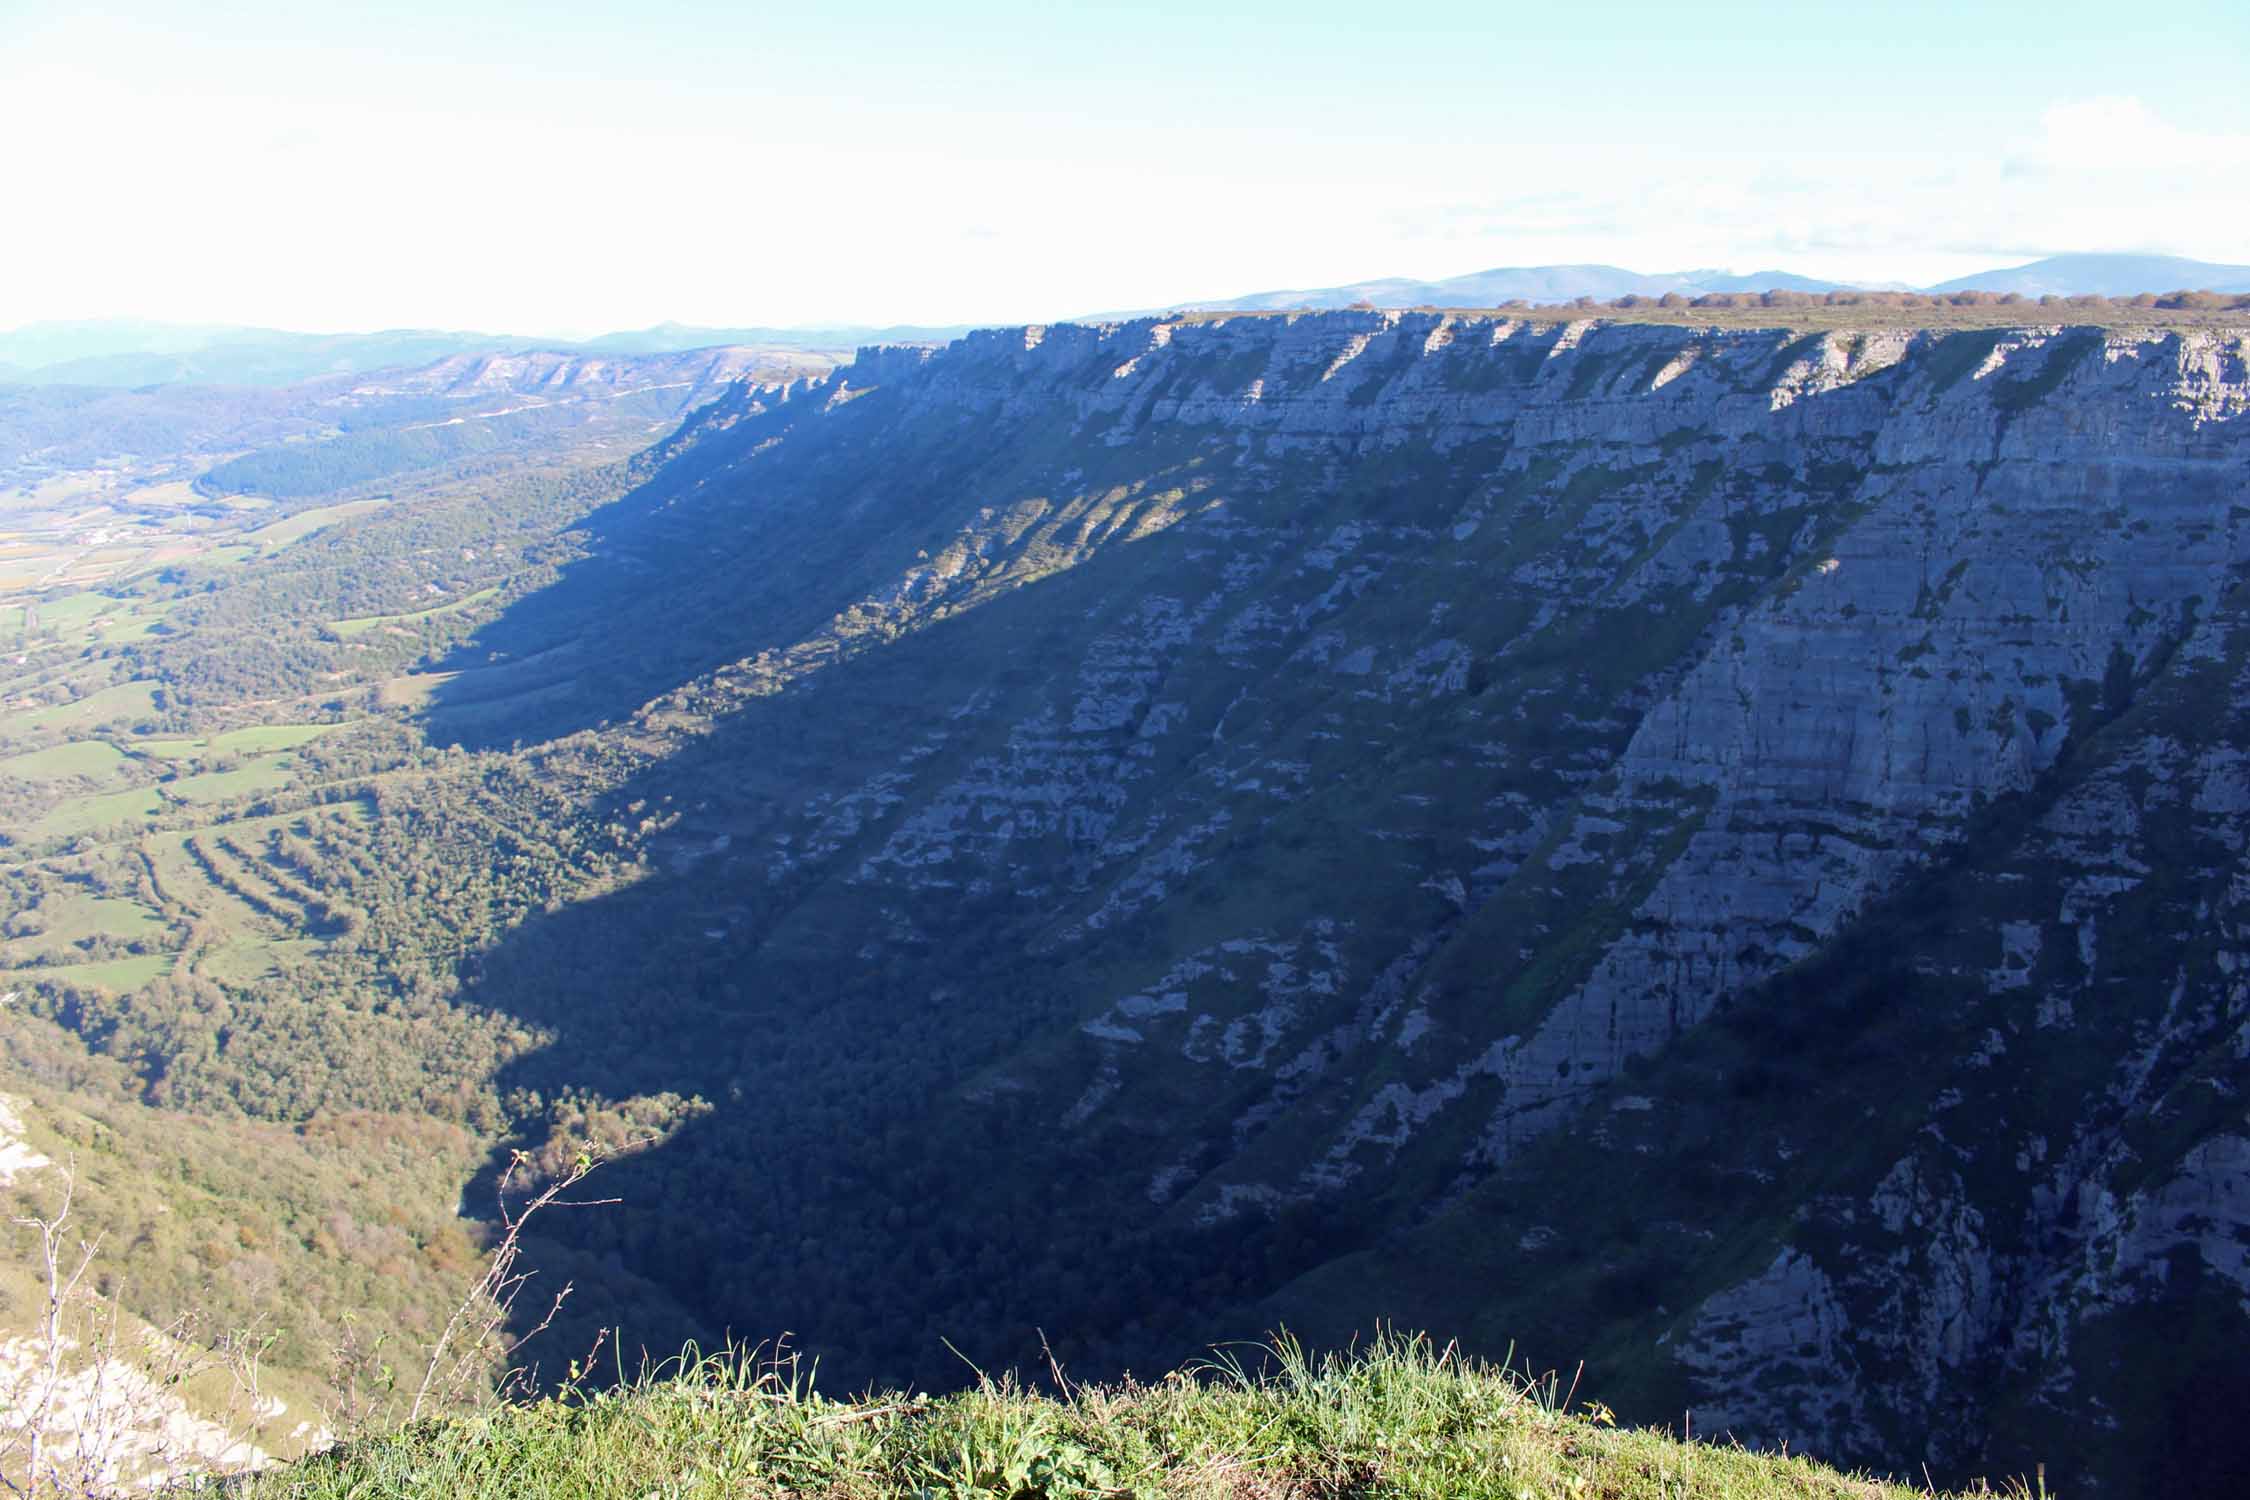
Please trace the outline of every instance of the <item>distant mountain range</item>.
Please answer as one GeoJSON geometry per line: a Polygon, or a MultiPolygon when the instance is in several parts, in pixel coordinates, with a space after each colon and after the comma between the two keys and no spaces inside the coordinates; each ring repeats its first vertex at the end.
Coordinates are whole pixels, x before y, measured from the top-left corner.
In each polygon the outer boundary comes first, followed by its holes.
{"type": "Polygon", "coordinates": [[[1380,307],[1442,306],[1488,307],[1519,299],[1537,304],[1565,303],[1583,295],[1606,300],[1630,294],[1654,296],[1677,292],[1687,295],[1775,289],[1822,293],[1845,285],[1774,270],[1738,275],[1716,270],[1647,274],[1597,263],[1493,269],[1435,281],[1385,278],[1326,288],[1274,290],[1221,300],[1180,304],[1204,310],[1243,311],[1341,308],[1364,302],[1380,307]]]}
{"type": "MultiPolygon", "coordinates": [[[[0,333],[0,383],[134,388],[165,383],[276,387],[313,379],[417,366],[458,354],[544,351],[621,355],[663,354],[726,346],[784,353],[846,353],[869,344],[945,342],[968,331],[968,325],[837,326],[800,328],[699,326],[668,322],[577,341],[468,331],[398,329],[367,333],[313,334],[263,328],[109,319],[39,323],[0,333]]],[[[1439,280],[1381,278],[1325,288],[1275,290],[1213,300],[1185,300],[1170,307],[1242,312],[1340,308],[1364,302],[1379,307],[1494,307],[1517,299],[1539,305],[1634,295],[1846,290],[1990,291],[2026,295],[2130,295],[2183,289],[2250,293],[2250,267],[2155,255],[2066,254],[1918,288],[1902,282],[1844,283],[1774,269],[1741,274],[1712,269],[1647,274],[1600,263],[1497,268],[1439,280]]],[[[1106,321],[1165,310],[1090,314],[1075,321],[1106,321]]]]}
{"type": "Polygon", "coordinates": [[[100,467],[131,474],[139,484],[202,478],[212,492],[291,501],[424,469],[447,467],[455,471],[613,445],[628,451],[669,430],[684,414],[739,381],[771,382],[824,373],[843,359],[828,353],[725,346],[644,354],[479,351],[365,375],[328,376],[286,385],[172,383],[123,388],[60,384],[0,386],[0,489],[100,467]]]}
{"type": "Polygon", "coordinates": [[[2016,267],[1959,278],[1926,289],[1935,292],[1986,290],[2027,295],[2078,295],[2131,296],[2146,292],[2201,290],[2232,293],[2250,292],[2250,265],[2209,263],[2176,257],[2145,255],[2072,254],[2049,257],[2016,267]]]}
{"type": "Polygon", "coordinates": [[[844,325],[806,328],[746,327],[713,327],[664,322],[645,329],[610,333],[567,347],[584,352],[642,354],[681,352],[719,346],[752,347],[782,351],[807,352],[848,351],[873,344],[946,342],[971,330],[969,325],[844,325]]]}
{"type": "Polygon", "coordinates": [[[353,334],[317,334],[224,325],[181,325],[129,319],[37,323],[0,334],[0,383],[134,388],[167,384],[279,387],[330,376],[349,376],[418,366],[462,354],[543,352],[620,355],[666,354],[721,347],[751,348],[777,353],[844,352],[872,343],[943,341],[967,330],[961,327],[714,328],[668,323],[581,341],[468,331],[405,329],[353,334]]]}
{"type": "Polygon", "coordinates": [[[1711,269],[1649,274],[1598,264],[1498,268],[1435,281],[1385,278],[1326,288],[1267,291],[1226,299],[1175,304],[1209,311],[1261,311],[1338,308],[1364,302],[1380,307],[1492,307],[1518,299],[1535,304],[1563,303],[1584,296],[1607,300],[1626,295],[1658,296],[1676,292],[1686,296],[1776,290],[1818,293],[1839,290],[1989,291],[2027,295],[2129,295],[2180,290],[2250,291],[2250,266],[2219,264],[2155,255],[2068,254],[1964,277],[1929,287],[1914,287],[1904,282],[1850,283],[1806,277],[1781,270],[1736,274],[1711,269]]]}

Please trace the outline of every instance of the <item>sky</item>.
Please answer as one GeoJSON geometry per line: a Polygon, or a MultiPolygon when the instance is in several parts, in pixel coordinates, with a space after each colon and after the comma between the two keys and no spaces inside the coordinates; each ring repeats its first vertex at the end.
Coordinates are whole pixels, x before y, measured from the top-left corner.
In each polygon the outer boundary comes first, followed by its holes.
{"type": "Polygon", "coordinates": [[[2175,0],[2161,7],[2041,3],[1582,3],[1020,3],[1016,0],[446,3],[0,1],[0,324],[122,315],[336,331],[411,326],[570,336],[671,320],[716,326],[1018,322],[1396,275],[1435,278],[1502,266],[1597,261],[1649,272],[1704,267],[1921,283],[2070,250],[2150,251],[2250,264],[2250,137],[2239,108],[2250,67],[2250,4],[2175,0]]]}

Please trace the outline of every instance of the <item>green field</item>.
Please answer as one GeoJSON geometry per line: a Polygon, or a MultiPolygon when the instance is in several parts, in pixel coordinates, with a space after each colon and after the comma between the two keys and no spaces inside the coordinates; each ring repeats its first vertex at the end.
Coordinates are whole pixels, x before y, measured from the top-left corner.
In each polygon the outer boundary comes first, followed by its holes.
{"type": "Polygon", "coordinates": [[[192,481],[182,480],[139,488],[126,497],[126,503],[133,506],[158,506],[168,508],[177,508],[201,505],[208,503],[196,490],[192,481]]]}
{"type": "Polygon", "coordinates": [[[339,636],[350,638],[382,626],[408,624],[412,622],[445,615],[465,609],[492,597],[498,592],[496,588],[486,588],[464,596],[459,599],[424,610],[401,614],[370,616],[334,621],[330,628],[339,636]]]}
{"type": "Polygon", "coordinates": [[[338,521],[379,508],[388,502],[384,500],[361,500],[303,510],[247,534],[243,540],[269,550],[285,546],[338,521]]]}
{"type": "Polygon", "coordinates": [[[157,738],[132,742],[132,748],[141,753],[167,759],[184,759],[213,754],[253,755],[297,748],[340,726],[330,724],[276,724],[255,726],[201,738],[157,738]]]}
{"type": "Polygon", "coordinates": [[[35,909],[43,928],[34,936],[12,940],[0,949],[0,962],[20,962],[34,949],[68,946],[89,937],[108,936],[127,941],[161,935],[166,924],[139,902],[127,899],[95,896],[77,887],[47,895],[35,909]]]}
{"type": "Polygon", "coordinates": [[[98,638],[105,644],[120,644],[147,639],[159,633],[165,615],[172,606],[167,603],[135,605],[120,615],[103,622],[98,638]]]}
{"type": "MultiPolygon", "coordinates": [[[[152,869],[167,909],[176,909],[240,933],[257,935],[250,946],[261,949],[271,943],[269,917],[220,880],[236,880],[251,898],[296,904],[257,868],[218,848],[217,835],[239,848],[253,849],[276,829],[309,830],[319,823],[338,820],[364,824],[369,814],[365,804],[357,801],[327,805],[319,809],[233,820],[212,828],[166,832],[149,836],[140,846],[152,869]]],[[[257,958],[252,967],[262,971],[266,960],[257,958]]]]}
{"type": "Polygon", "coordinates": [[[220,944],[197,957],[196,972],[206,977],[228,983],[246,984],[270,977],[277,972],[277,960],[285,955],[298,959],[307,958],[320,951],[324,944],[315,939],[294,938],[276,939],[246,939],[220,944]]]}
{"type": "Polygon", "coordinates": [[[196,804],[214,803],[276,789],[288,783],[296,758],[285,753],[259,759],[233,770],[208,772],[181,778],[165,784],[166,791],[180,800],[196,804]]]}
{"type": "Polygon", "coordinates": [[[120,601],[95,592],[81,592],[33,602],[41,628],[66,631],[83,627],[105,612],[122,607],[120,601]]]}
{"type": "Polygon", "coordinates": [[[0,760],[0,774],[37,782],[65,780],[78,776],[98,780],[109,778],[125,761],[126,757],[114,746],[104,741],[73,741],[0,760]]]}
{"type": "Polygon", "coordinates": [[[154,714],[153,684],[136,680],[104,688],[76,701],[27,711],[18,716],[16,723],[25,728],[34,730],[95,725],[115,719],[133,719],[154,714]]]}
{"type": "Polygon", "coordinates": [[[261,915],[237,897],[209,880],[185,846],[190,835],[184,831],[155,835],[142,844],[167,905],[233,930],[256,929],[261,915]]]}
{"type": "Polygon", "coordinates": [[[133,991],[170,972],[174,962],[171,954],[156,954],[83,964],[8,971],[6,977],[15,980],[54,980],[119,992],[133,991]]]}
{"type": "Polygon", "coordinates": [[[164,801],[154,787],[140,787],[118,792],[69,799],[55,807],[31,826],[29,833],[35,837],[66,837],[99,830],[122,824],[145,823],[161,813],[164,801]]]}
{"type": "MultiPolygon", "coordinates": [[[[283,751],[256,758],[238,767],[183,776],[162,784],[71,798],[51,809],[28,830],[35,837],[66,837],[128,823],[144,823],[160,815],[168,804],[209,805],[276,790],[290,783],[296,757],[283,751]]],[[[244,738],[271,731],[238,731],[216,739],[253,742],[244,738]]],[[[35,752],[15,759],[35,761],[53,752],[35,752]]],[[[280,726],[284,741],[291,738],[288,732],[312,726],[280,726]]],[[[296,735],[296,744],[312,736],[296,735]]]]}
{"type": "Polygon", "coordinates": [[[41,912],[53,911],[47,933],[49,937],[63,936],[70,940],[104,934],[129,940],[162,934],[166,924],[139,901],[114,897],[101,897],[74,892],[59,900],[52,898],[42,904],[41,912]]]}
{"type": "Polygon", "coordinates": [[[30,601],[0,612],[0,629],[21,628],[35,620],[34,640],[50,634],[67,643],[90,636],[104,644],[117,644],[144,639],[155,633],[161,620],[178,602],[113,597],[99,592],[85,591],[30,601]]]}

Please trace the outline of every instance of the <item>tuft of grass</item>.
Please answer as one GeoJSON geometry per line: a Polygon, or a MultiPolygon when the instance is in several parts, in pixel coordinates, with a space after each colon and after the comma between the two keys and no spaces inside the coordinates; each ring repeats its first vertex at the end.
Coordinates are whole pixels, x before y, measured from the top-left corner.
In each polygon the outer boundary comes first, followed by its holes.
{"type": "Polygon", "coordinates": [[[587,1496],[1070,1497],[1490,1497],[1494,1500],[1678,1500],[1693,1496],[1751,1500],[1899,1500],[1932,1494],[1786,1457],[1617,1428],[1604,1406],[1573,1403],[1576,1392],[1405,1334],[1384,1333],[1358,1351],[1314,1356],[1289,1336],[1220,1353],[1152,1384],[1072,1385],[1058,1369],[1044,1394],[1009,1375],[945,1397],[891,1392],[840,1402],[821,1395],[794,1356],[688,1353],[665,1369],[601,1394],[581,1392],[360,1440],[229,1487],[250,1500],[441,1494],[460,1497],[587,1496]]]}

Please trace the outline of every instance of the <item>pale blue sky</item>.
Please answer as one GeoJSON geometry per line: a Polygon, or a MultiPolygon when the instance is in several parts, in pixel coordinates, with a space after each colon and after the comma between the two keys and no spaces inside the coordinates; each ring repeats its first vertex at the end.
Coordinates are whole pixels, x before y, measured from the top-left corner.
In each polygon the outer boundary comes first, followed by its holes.
{"type": "Polygon", "coordinates": [[[335,328],[417,324],[570,334],[652,322],[1015,321],[1382,275],[1444,276],[1500,265],[1599,260],[1651,271],[1709,266],[1924,281],[2067,249],[2153,250],[2250,263],[2250,137],[2239,115],[2250,64],[2250,6],[2015,4],[1247,4],[676,4],[433,4],[68,4],[0,0],[0,174],[11,207],[0,235],[0,323],[113,314],[335,328]]]}

